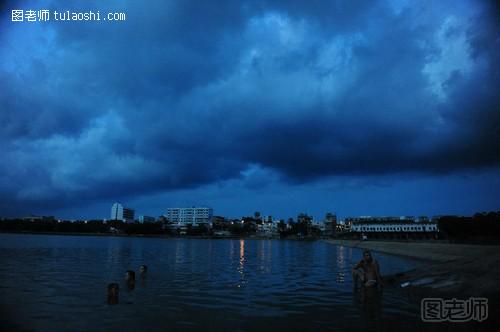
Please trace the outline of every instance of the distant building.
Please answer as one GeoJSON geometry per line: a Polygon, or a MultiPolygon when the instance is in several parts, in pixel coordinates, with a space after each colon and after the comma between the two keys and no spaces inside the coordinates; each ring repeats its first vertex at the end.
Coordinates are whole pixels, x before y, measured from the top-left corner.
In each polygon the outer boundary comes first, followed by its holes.
{"type": "Polygon", "coordinates": [[[304,213],[300,213],[297,217],[297,223],[311,223],[313,219],[312,216],[310,216],[304,213]]]}
{"type": "Polygon", "coordinates": [[[364,234],[373,234],[379,236],[399,237],[413,235],[434,235],[439,231],[437,223],[426,221],[426,219],[422,217],[416,218],[408,216],[396,217],[376,217],[362,216],[364,217],[346,218],[345,221],[350,227],[350,232],[364,234]]]}
{"type": "Polygon", "coordinates": [[[29,216],[21,218],[24,220],[33,222],[38,221],[54,221],[56,220],[54,216],[39,216],[31,215],[29,216]]]}
{"type": "Polygon", "coordinates": [[[216,230],[228,230],[234,222],[230,219],[226,219],[225,217],[221,216],[212,216],[212,228],[216,230]]]}
{"type": "Polygon", "coordinates": [[[253,217],[242,217],[240,223],[241,221],[242,226],[246,229],[247,232],[255,232],[258,230],[258,226],[263,223],[259,216],[259,219],[257,219],[253,217]]]}
{"type": "Polygon", "coordinates": [[[225,217],[221,216],[212,216],[212,223],[215,224],[225,224],[227,220],[226,219],[225,217]]]}
{"type": "Polygon", "coordinates": [[[263,223],[273,223],[274,219],[273,220],[273,216],[269,215],[265,216],[264,215],[261,219],[263,223]]]}
{"type": "Polygon", "coordinates": [[[379,217],[365,216],[361,216],[359,217],[349,217],[345,219],[345,223],[347,224],[362,223],[385,222],[395,223],[402,222],[415,222],[415,218],[411,216],[385,216],[379,217]]]}
{"type": "Polygon", "coordinates": [[[140,223],[154,223],[156,220],[156,218],[154,217],[142,215],[138,217],[140,218],[138,219],[140,223]]]}
{"type": "Polygon", "coordinates": [[[372,222],[368,223],[357,223],[351,224],[351,232],[390,232],[388,233],[403,232],[407,233],[410,232],[437,232],[438,230],[437,224],[430,222],[418,222],[420,223],[410,222],[403,223],[401,222],[397,223],[391,222],[372,222]]]}
{"type": "Polygon", "coordinates": [[[336,214],[331,213],[327,213],[325,217],[324,223],[324,227],[323,234],[326,235],[332,235],[336,232],[337,222],[337,218],[336,214]]]}
{"type": "Polygon", "coordinates": [[[261,223],[256,225],[256,230],[259,235],[272,237],[273,236],[279,236],[279,220],[274,220],[273,221],[272,216],[265,216],[262,221],[261,223]]]}
{"type": "Polygon", "coordinates": [[[278,224],[279,223],[273,222],[269,223],[265,223],[257,225],[257,232],[262,235],[269,236],[277,236],[279,235],[279,231],[278,224]]]}
{"type": "Polygon", "coordinates": [[[123,205],[119,203],[115,203],[112,205],[111,212],[111,220],[119,220],[130,223],[130,222],[134,222],[134,218],[135,212],[133,209],[123,207],[123,205]]]}
{"type": "Polygon", "coordinates": [[[165,215],[169,223],[176,224],[180,226],[185,226],[190,225],[194,226],[203,225],[209,226],[212,221],[213,212],[213,208],[203,207],[192,207],[190,208],[168,208],[165,215]]]}
{"type": "Polygon", "coordinates": [[[311,223],[311,227],[314,228],[322,233],[324,233],[326,230],[326,222],[321,220],[312,220],[311,223]]]}

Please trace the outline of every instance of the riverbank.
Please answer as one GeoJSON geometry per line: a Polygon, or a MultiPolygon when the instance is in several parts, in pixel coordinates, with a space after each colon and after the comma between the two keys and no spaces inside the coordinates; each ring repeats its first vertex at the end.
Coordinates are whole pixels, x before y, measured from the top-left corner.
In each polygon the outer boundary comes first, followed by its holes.
{"type": "Polygon", "coordinates": [[[105,232],[107,233],[91,232],[66,232],[44,231],[35,232],[33,231],[0,231],[0,234],[15,234],[38,235],[50,235],[73,236],[87,236],[110,237],[140,237],[163,238],[170,238],[175,236],[170,235],[160,234],[131,234],[117,233],[113,233],[105,232]]]}
{"type": "Polygon", "coordinates": [[[423,261],[421,267],[392,276],[385,276],[384,282],[389,285],[406,285],[411,288],[422,288],[467,296],[493,296],[498,297],[500,293],[500,285],[497,281],[500,274],[500,245],[479,245],[421,242],[371,241],[333,240],[324,240],[332,244],[371,250],[375,252],[403,256],[423,261]]]}

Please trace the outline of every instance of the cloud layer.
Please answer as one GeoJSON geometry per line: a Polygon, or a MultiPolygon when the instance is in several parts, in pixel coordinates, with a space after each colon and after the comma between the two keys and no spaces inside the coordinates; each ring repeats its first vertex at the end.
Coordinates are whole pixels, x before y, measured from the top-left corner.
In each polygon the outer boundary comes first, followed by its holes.
{"type": "Polygon", "coordinates": [[[62,1],[30,2],[10,2],[3,9],[0,27],[0,145],[2,152],[0,167],[0,209],[8,213],[21,212],[25,206],[61,206],[78,203],[191,188],[245,177],[256,167],[279,177],[281,182],[302,184],[331,176],[370,176],[406,173],[437,174],[499,167],[500,157],[500,38],[496,6],[483,2],[389,2],[231,1],[213,3],[196,1],[116,2],[83,1],[69,6],[62,1]],[[72,22],[22,23],[8,22],[11,9],[28,9],[124,11],[127,15],[127,22],[72,22]]]}

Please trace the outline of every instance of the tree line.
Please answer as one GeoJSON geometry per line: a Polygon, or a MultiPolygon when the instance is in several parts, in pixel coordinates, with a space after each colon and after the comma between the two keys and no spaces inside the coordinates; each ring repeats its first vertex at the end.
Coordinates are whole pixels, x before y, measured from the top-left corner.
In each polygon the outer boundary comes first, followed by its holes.
{"type": "Polygon", "coordinates": [[[489,212],[477,213],[470,217],[456,216],[446,216],[440,217],[438,224],[439,230],[444,238],[453,241],[478,241],[476,242],[493,241],[497,242],[500,241],[500,211],[495,212],[489,212]]]}
{"type": "MultiPolygon", "coordinates": [[[[52,218],[44,218],[36,220],[24,219],[4,219],[0,220],[0,232],[52,233],[79,233],[102,234],[147,235],[170,235],[174,236],[183,234],[195,236],[211,236],[216,232],[222,230],[227,231],[234,236],[243,236],[252,235],[257,232],[258,224],[262,222],[250,217],[245,217],[241,220],[229,221],[222,223],[215,223],[211,229],[204,225],[188,225],[182,230],[174,227],[170,227],[167,219],[161,216],[156,222],[140,223],[138,222],[128,223],[118,220],[59,221],[52,218]]],[[[320,230],[312,226],[310,217],[295,221],[291,218],[286,222],[282,219],[277,226],[277,233],[280,237],[297,236],[316,236],[321,234],[320,230]]]]}
{"type": "Polygon", "coordinates": [[[157,235],[166,233],[161,222],[149,223],[127,223],[115,220],[105,222],[102,220],[76,221],[38,220],[33,221],[22,219],[5,219],[0,221],[0,231],[7,232],[30,232],[53,233],[94,233],[98,234],[103,233],[132,234],[146,234],[157,235]]]}

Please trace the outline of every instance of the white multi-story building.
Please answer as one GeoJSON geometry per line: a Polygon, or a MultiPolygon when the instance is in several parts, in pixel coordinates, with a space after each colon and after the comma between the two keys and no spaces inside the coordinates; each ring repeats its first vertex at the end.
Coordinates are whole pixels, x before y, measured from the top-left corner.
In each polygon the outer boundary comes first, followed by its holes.
{"type": "Polygon", "coordinates": [[[166,212],[165,216],[170,223],[177,224],[182,226],[193,225],[191,226],[204,225],[208,225],[211,223],[213,214],[213,209],[206,207],[192,207],[190,208],[168,208],[166,212]]]}
{"type": "Polygon", "coordinates": [[[111,211],[111,220],[119,220],[127,222],[133,222],[134,220],[135,211],[133,209],[125,208],[124,208],[122,204],[118,203],[114,203],[112,206],[111,211]]]}
{"type": "Polygon", "coordinates": [[[267,217],[268,222],[263,222],[262,224],[258,224],[257,227],[257,231],[260,235],[271,236],[279,235],[279,220],[273,221],[272,219],[268,218],[267,217]]]}

